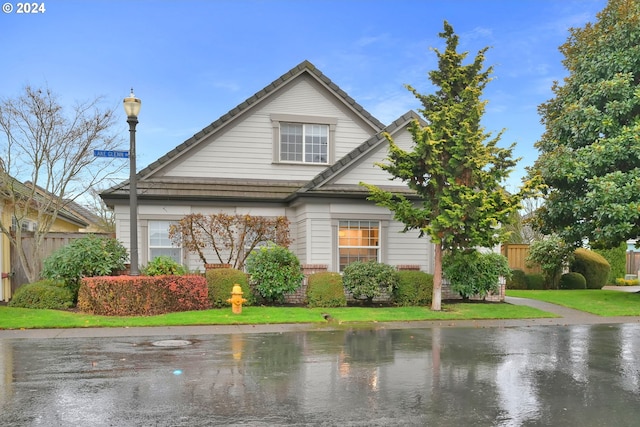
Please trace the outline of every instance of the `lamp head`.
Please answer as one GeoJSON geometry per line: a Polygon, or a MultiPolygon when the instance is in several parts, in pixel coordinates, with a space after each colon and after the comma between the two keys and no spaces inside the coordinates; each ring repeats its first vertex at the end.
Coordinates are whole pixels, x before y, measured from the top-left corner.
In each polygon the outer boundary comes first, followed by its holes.
{"type": "Polygon", "coordinates": [[[139,113],[141,106],[141,100],[135,97],[132,87],[129,97],[125,98],[123,102],[125,111],[128,117],[137,117],[139,113]]]}

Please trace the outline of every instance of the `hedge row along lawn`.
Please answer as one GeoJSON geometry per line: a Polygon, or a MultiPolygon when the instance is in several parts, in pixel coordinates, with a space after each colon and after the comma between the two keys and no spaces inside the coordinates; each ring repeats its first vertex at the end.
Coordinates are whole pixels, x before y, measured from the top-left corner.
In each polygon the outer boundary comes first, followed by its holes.
{"type": "Polygon", "coordinates": [[[456,303],[443,306],[443,310],[439,312],[431,311],[429,307],[381,307],[371,308],[355,307],[333,308],[271,307],[246,306],[240,315],[233,315],[230,308],[173,313],[155,316],[141,317],[137,316],[125,317],[97,316],[68,311],[28,309],[0,306],[0,329],[72,328],[93,327],[122,327],[208,325],[260,324],[307,323],[327,324],[327,314],[332,323],[382,322],[393,321],[511,319],[557,317],[552,314],[528,307],[497,303],[456,303]]]}
{"type": "Polygon", "coordinates": [[[533,299],[539,300],[594,314],[605,317],[624,316],[640,316],[640,293],[628,292],[612,290],[554,290],[550,291],[538,290],[507,290],[506,294],[509,296],[533,299]]]}

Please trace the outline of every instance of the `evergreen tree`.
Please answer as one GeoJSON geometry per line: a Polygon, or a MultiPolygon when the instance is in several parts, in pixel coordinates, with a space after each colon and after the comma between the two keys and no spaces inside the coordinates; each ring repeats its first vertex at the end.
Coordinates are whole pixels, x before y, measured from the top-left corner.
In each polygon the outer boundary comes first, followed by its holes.
{"type": "Polygon", "coordinates": [[[480,126],[480,122],[485,109],[486,101],[481,100],[482,91],[490,80],[491,66],[483,71],[486,48],[479,51],[472,63],[463,65],[467,52],[457,53],[458,39],[451,26],[445,20],[444,31],[438,35],[447,41],[444,53],[434,48],[439,60],[439,69],[429,72],[430,81],[439,88],[435,94],[423,95],[411,86],[406,86],[424,106],[420,111],[426,122],[426,127],[415,120],[409,128],[415,144],[411,152],[403,150],[387,135],[390,144],[388,163],[378,165],[414,190],[420,200],[418,204],[404,196],[385,191],[373,185],[364,184],[370,191],[370,199],[394,212],[395,218],[405,224],[405,230],[418,229],[422,235],[428,235],[435,246],[435,265],[432,310],[441,310],[442,260],[443,250],[455,251],[479,246],[492,247],[503,239],[504,230],[499,225],[509,221],[511,214],[518,209],[521,196],[509,194],[501,184],[518,161],[511,158],[513,145],[507,149],[497,147],[501,133],[494,137],[480,126]]]}
{"type": "Polygon", "coordinates": [[[597,15],[597,22],[578,29],[571,29],[568,41],[559,48],[564,56],[563,64],[570,73],[561,86],[557,81],[553,87],[555,97],[538,107],[546,131],[535,145],[541,154],[529,172],[532,182],[538,180],[543,184],[542,191],[546,203],[539,211],[534,225],[545,234],[557,233],[569,244],[580,247],[585,238],[602,247],[615,247],[622,242],[640,236],[640,0],[610,0],[605,9],[597,15]]]}

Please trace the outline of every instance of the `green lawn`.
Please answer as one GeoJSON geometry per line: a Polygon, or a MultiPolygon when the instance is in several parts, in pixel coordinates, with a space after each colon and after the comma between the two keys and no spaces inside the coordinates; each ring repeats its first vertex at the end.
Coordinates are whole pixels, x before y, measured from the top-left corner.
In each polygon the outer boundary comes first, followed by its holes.
{"type": "Polygon", "coordinates": [[[552,303],[606,317],[621,316],[640,316],[640,294],[638,293],[609,290],[554,290],[550,291],[536,290],[507,290],[506,294],[509,296],[534,299],[552,303]]]}
{"type": "Polygon", "coordinates": [[[396,321],[444,320],[501,319],[536,318],[555,317],[554,315],[528,307],[494,303],[444,304],[442,312],[435,312],[426,307],[366,308],[359,307],[335,308],[265,307],[243,307],[242,314],[233,315],[230,308],[174,313],[156,316],[140,317],[123,317],[95,316],[66,311],[25,309],[0,306],[0,329],[66,328],[91,327],[130,327],[153,326],[203,325],[256,324],[309,323],[326,324],[325,315],[329,314],[332,323],[383,322],[396,321]]]}

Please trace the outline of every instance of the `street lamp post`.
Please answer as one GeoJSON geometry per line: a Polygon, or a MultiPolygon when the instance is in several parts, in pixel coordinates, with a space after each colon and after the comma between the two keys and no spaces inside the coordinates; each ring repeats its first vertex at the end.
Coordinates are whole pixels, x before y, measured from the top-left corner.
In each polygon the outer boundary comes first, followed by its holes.
{"type": "Polygon", "coordinates": [[[127,115],[127,121],[129,125],[130,139],[129,162],[130,160],[130,255],[130,276],[139,276],[138,253],[137,219],[138,219],[137,210],[137,186],[136,163],[136,145],[135,138],[136,126],[138,123],[138,115],[141,105],[141,100],[135,97],[132,88],[129,97],[124,99],[124,108],[127,115]]]}

